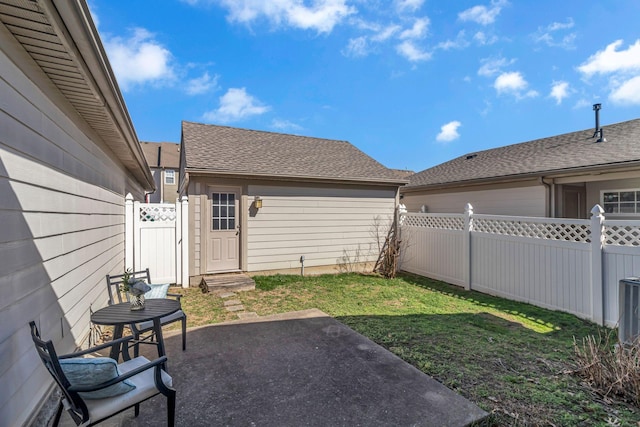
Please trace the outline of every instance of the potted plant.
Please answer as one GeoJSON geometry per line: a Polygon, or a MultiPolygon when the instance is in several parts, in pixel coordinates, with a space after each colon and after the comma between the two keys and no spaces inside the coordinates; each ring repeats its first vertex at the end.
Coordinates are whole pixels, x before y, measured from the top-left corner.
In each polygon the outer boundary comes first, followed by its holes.
{"type": "Polygon", "coordinates": [[[132,270],[129,268],[124,271],[122,284],[120,286],[120,291],[127,294],[127,299],[130,303],[130,309],[133,311],[144,309],[145,301],[144,294],[152,288],[143,280],[132,277],[132,270]]]}

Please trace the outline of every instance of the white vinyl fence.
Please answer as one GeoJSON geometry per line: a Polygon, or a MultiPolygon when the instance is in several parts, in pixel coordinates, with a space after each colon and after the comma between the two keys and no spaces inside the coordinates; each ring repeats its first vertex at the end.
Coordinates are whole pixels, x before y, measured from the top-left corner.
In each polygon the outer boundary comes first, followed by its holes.
{"type": "Polygon", "coordinates": [[[180,202],[165,204],[134,202],[132,197],[128,196],[125,203],[126,212],[125,255],[127,268],[137,271],[150,268],[151,283],[174,283],[187,287],[189,282],[188,271],[188,203],[186,197],[180,202]]]}
{"type": "Polygon", "coordinates": [[[404,214],[401,221],[402,241],[401,270],[444,281],[478,291],[551,309],[566,311],[601,324],[615,326],[619,320],[618,295],[619,279],[640,275],[640,221],[606,220],[599,205],[594,206],[591,220],[483,215],[473,214],[472,207],[468,204],[465,214],[404,214]]]}

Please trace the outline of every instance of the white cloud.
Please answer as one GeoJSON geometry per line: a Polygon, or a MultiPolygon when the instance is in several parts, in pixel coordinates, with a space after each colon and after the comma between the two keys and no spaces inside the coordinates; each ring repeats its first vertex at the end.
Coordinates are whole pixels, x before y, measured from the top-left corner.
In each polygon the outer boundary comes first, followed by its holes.
{"type": "Polygon", "coordinates": [[[627,50],[617,50],[623,45],[623,40],[617,40],[607,46],[604,50],[600,51],[589,57],[587,61],[578,67],[579,71],[587,76],[595,74],[602,74],[632,71],[640,71],[640,38],[633,45],[629,46],[627,50]]]}
{"type": "Polygon", "coordinates": [[[389,25],[379,30],[375,35],[371,37],[372,40],[378,42],[382,42],[387,40],[396,34],[401,28],[399,25],[389,25]]]}
{"type": "Polygon", "coordinates": [[[192,79],[187,82],[186,90],[187,94],[192,95],[196,95],[201,94],[217,89],[219,76],[215,75],[212,77],[206,72],[200,77],[192,79]]]}
{"type": "Polygon", "coordinates": [[[636,76],[628,80],[623,83],[616,89],[611,93],[609,97],[611,101],[618,104],[635,105],[640,104],[640,76],[636,76]]]}
{"type": "Polygon", "coordinates": [[[290,121],[282,119],[274,119],[271,124],[271,127],[279,131],[289,131],[287,132],[295,131],[299,131],[303,130],[303,127],[296,124],[290,121]]]}
{"type": "Polygon", "coordinates": [[[481,31],[479,31],[474,34],[473,39],[477,44],[482,45],[491,45],[497,42],[498,41],[498,37],[494,35],[490,36],[485,33],[481,31]]]}
{"type": "Polygon", "coordinates": [[[564,81],[556,81],[558,82],[553,82],[551,91],[549,96],[556,100],[557,105],[561,104],[564,98],[568,97],[570,90],[569,83],[564,81]]]}
{"type": "Polygon", "coordinates": [[[591,107],[592,105],[591,101],[584,98],[582,98],[578,100],[572,108],[574,109],[578,109],[587,107],[591,107]]]}
{"type": "Polygon", "coordinates": [[[417,62],[430,60],[432,55],[428,52],[423,51],[416,46],[410,41],[405,41],[395,47],[399,54],[407,59],[412,62],[417,62]]]}
{"type": "Polygon", "coordinates": [[[218,122],[225,123],[238,121],[251,116],[263,114],[270,110],[270,107],[262,104],[259,100],[247,93],[245,88],[230,88],[224,95],[219,98],[220,106],[215,110],[207,112],[203,115],[204,120],[211,122],[218,122]]]}
{"type": "Polygon", "coordinates": [[[400,39],[417,39],[421,38],[425,36],[429,26],[430,22],[429,18],[423,17],[424,18],[419,18],[415,21],[413,26],[409,29],[403,31],[400,35],[400,39]]]}
{"type": "Polygon", "coordinates": [[[536,43],[543,43],[551,47],[560,47],[566,49],[574,49],[575,45],[574,43],[577,36],[576,33],[565,34],[558,39],[557,39],[556,34],[573,28],[575,24],[572,18],[568,18],[566,22],[554,22],[545,27],[539,27],[536,33],[532,34],[532,37],[536,43]]]}
{"type": "Polygon", "coordinates": [[[495,58],[485,58],[481,60],[482,64],[477,73],[478,75],[486,77],[491,77],[496,75],[501,72],[502,69],[514,63],[515,59],[508,60],[508,59],[500,57],[495,58]]]}
{"type": "Polygon", "coordinates": [[[588,78],[594,75],[602,75],[609,79],[608,85],[611,90],[608,98],[615,103],[625,105],[633,105],[640,104],[640,38],[635,43],[631,45],[625,50],[620,50],[623,44],[623,40],[617,40],[610,44],[603,50],[597,52],[591,56],[582,64],[577,69],[588,78]]]}
{"type": "Polygon", "coordinates": [[[255,0],[220,0],[221,4],[229,11],[228,19],[233,22],[239,22],[248,24],[262,17],[277,25],[285,24],[295,28],[304,29],[313,29],[320,33],[330,33],[345,17],[356,13],[356,8],[347,5],[347,0],[315,0],[312,6],[305,6],[301,0],[279,0],[275,1],[255,0]]]}
{"type": "Polygon", "coordinates": [[[548,31],[556,31],[565,29],[569,29],[573,28],[575,24],[573,20],[573,18],[569,17],[565,23],[555,22],[546,27],[548,31]]]}
{"type": "Polygon", "coordinates": [[[505,0],[492,0],[490,7],[482,5],[477,5],[463,11],[458,14],[459,19],[463,21],[471,21],[483,25],[488,25],[494,23],[502,8],[509,3],[505,0]]]}
{"type": "Polygon", "coordinates": [[[347,46],[342,50],[342,55],[349,57],[366,57],[369,53],[369,48],[366,36],[362,36],[352,39],[350,39],[347,46]]]}
{"type": "Polygon", "coordinates": [[[436,136],[436,140],[442,142],[450,142],[455,140],[459,138],[460,134],[458,133],[458,129],[461,125],[461,122],[457,121],[452,121],[447,123],[441,127],[440,133],[436,136]]]}
{"type": "Polygon", "coordinates": [[[517,92],[521,91],[526,88],[528,84],[521,74],[520,72],[506,72],[499,75],[496,79],[494,83],[494,87],[499,93],[504,92],[517,92]]]}
{"type": "Polygon", "coordinates": [[[492,103],[488,100],[485,99],[484,102],[484,107],[483,109],[479,111],[480,115],[484,117],[488,115],[491,112],[492,108],[492,103]]]}
{"type": "Polygon", "coordinates": [[[154,39],[154,35],[145,29],[137,27],[133,32],[132,36],[127,39],[119,37],[105,37],[104,45],[109,57],[110,62],[116,75],[119,84],[124,92],[135,86],[150,83],[159,83],[169,81],[174,78],[174,72],[170,64],[172,56],[169,50],[164,47],[154,39]]]}
{"type": "Polygon", "coordinates": [[[524,78],[520,72],[506,72],[499,75],[494,82],[494,87],[499,94],[509,94],[514,96],[519,99],[524,98],[530,98],[538,96],[538,93],[534,90],[525,91],[528,87],[528,83],[524,78]]]}
{"type": "Polygon", "coordinates": [[[379,44],[385,42],[391,38],[401,30],[400,26],[395,24],[384,26],[360,20],[355,20],[354,22],[357,27],[361,29],[371,31],[376,33],[370,36],[361,36],[349,39],[348,44],[341,52],[344,56],[351,57],[363,57],[368,55],[375,49],[375,44],[379,44]]]}
{"type": "Polygon", "coordinates": [[[414,12],[418,10],[423,4],[425,0],[396,0],[395,2],[397,10],[401,12],[409,11],[410,12],[414,12]]]}
{"type": "Polygon", "coordinates": [[[461,30],[457,35],[455,40],[448,40],[441,42],[436,45],[436,48],[444,50],[456,49],[460,49],[468,47],[470,43],[466,39],[464,30],[461,30]]]}

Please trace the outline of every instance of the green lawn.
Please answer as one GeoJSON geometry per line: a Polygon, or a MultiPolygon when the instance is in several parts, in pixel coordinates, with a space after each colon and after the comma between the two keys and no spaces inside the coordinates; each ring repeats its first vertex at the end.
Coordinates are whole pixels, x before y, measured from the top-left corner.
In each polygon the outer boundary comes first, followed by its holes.
{"type": "MultiPolygon", "coordinates": [[[[573,339],[600,332],[596,325],[569,315],[485,295],[425,278],[405,276],[390,280],[355,274],[312,276],[271,276],[255,277],[258,286],[255,291],[239,293],[235,298],[241,300],[247,310],[263,315],[313,308],[318,308],[383,346],[492,414],[486,425],[639,426],[640,410],[611,397],[603,398],[595,393],[578,377],[569,373],[576,369],[573,359],[573,339]]],[[[226,312],[220,298],[193,288],[184,290],[183,306],[189,316],[189,327],[234,319],[235,315],[226,312]]]]}

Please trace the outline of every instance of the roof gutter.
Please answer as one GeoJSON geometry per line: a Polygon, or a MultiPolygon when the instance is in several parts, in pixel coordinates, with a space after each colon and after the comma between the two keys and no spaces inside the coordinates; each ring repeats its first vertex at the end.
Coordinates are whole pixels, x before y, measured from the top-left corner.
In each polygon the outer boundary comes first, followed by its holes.
{"type": "Polygon", "coordinates": [[[125,103],[96,28],[91,17],[87,4],[81,0],[36,0],[46,13],[59,34],[60,39],[63,40],[70,54],[77,63],[88,83],[92,88],[95,96],[103,105],[125,143],[124,152],[113,151],[115,155],[120,159],[128,170],[135,176],[146,191],[155,191],[155,185],[150,169],[147,163],[125,103]]]}
{"type": "Polygon", "coordinates": [[[364,184],[375,185],[402,186],[409,182],[408,180],[398,179],[391,180],[385,179],[353,178],[339,178],[321,177],[294,175],[279,175],[256,173],[229,172],[223,171],[214,171],[203,169],[195,169],[189,168],[185,170],[192,175],[213,176],[221,176],[231,178],[256,178],[277,181],[287,181],[294,180],[310,182],[322,182],[333,183],[337,182],[347,184],[364,184]]]}
{"type": "Polygon", "coordinates": [[[547,197],[546,210],[546,217],[555,217],[555,187],[553,178],[550,179],[550,183],[545,182],[545,177],[540,175],[539,179],[539,183],[544,186],[545,186],[546,190],[545,192],[547,197]]]}
{"type": "Polygon", "coordinates": [[[608,172],[619,169],[628,168],[640,168],[640,160],[629,161],[592,166],[584,166],[564,169],[545,171],[541,171],[515,175],[507,175],[495,177],[491,177],[445,183],[408,186],[402,188],[402,192],[410,192],[421,191],[427,189],[431,190],[473,186],[491,183],[508,182],[515,182],[527,180],[534,178],[544,177],[547,179],[560,178],[564,176],[575,175],[576,173],[585,175],[597,173],[608,172]]]}

